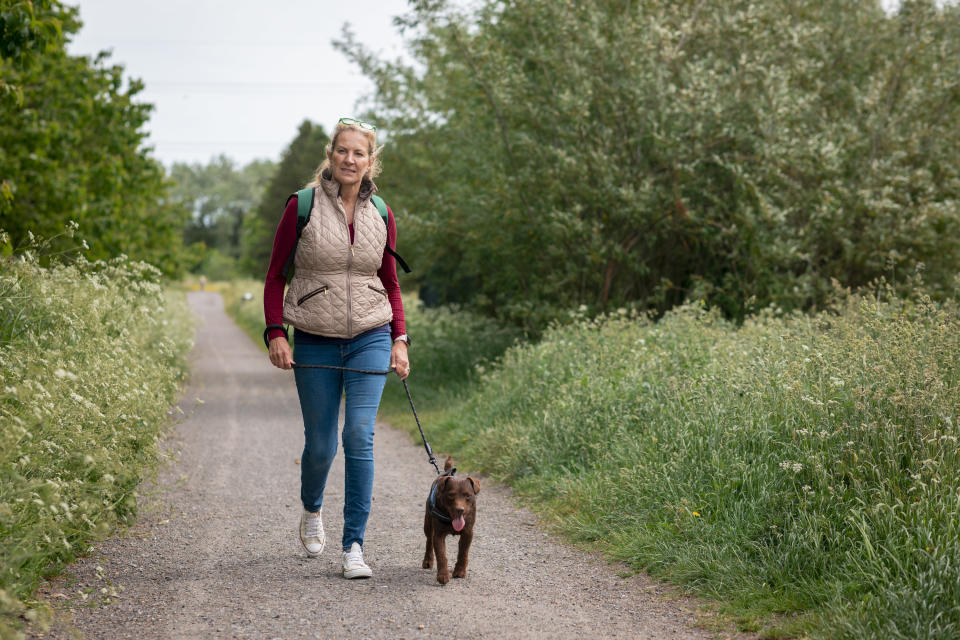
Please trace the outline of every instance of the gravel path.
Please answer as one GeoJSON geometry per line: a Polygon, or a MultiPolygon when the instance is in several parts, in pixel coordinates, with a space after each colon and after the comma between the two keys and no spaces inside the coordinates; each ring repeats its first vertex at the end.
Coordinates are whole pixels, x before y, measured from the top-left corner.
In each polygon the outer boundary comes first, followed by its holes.
{"type": "MultiPolygon", "coordinates": [[[[45,636],[59,638],[475,638],[714,638],[714,634],[694,626],[697,619],[691,601],[666,597],[665,591],[644,577],[621,578],[624,568],[564,545],[538,527],[534,515],[514,504],[507,490],[483,479],[468,577],[440,587],[433,571],[419,568],[423,553],[422,506],[434,473],[419,445],[386,424],[378,423],[373,513],[367,530],[365,556],[374,571],[373,579],[348,581],[340,577],[338,548],[342,524],[342,455],[338,457],[328,482],[324,513],[329,546],[319,558],[307,559],[296,536],[299,513],[299,453],[302,446],[302,427],[292,374],[271,367],[266,357],[226,316],[218,293],[190,293],[189,302],[201,320],[192,359],[192,378],[179,406],[186,414],[167,446],[178,458],[162,470],[155,490],[140,498],[144,506],[138,522],[123,535],[98,545],[91,556],[76,563],[68,577],[55,581],[46,595],[61,610],[60,620],[45,636]],[[84,601],[76,594],[94,590],[84,601]]],[[[469,471],[468,460],[455,462],[463,474],[469,471]]],[[[457,546],[447,543],[451,559],[457,546]]]]}

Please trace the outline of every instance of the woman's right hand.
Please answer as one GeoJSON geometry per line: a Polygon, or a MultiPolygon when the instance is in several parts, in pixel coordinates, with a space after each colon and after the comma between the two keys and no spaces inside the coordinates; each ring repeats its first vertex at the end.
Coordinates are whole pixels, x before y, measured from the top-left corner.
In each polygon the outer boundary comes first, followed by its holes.
{"type": "Polygon", "coordinates": [[[282,336],[273,337],[269,342],[269,357],[272,364],[277,367],[286,370],[291,369],[294,363],[292,357],[292,351],[286,338],[282,336]]]}

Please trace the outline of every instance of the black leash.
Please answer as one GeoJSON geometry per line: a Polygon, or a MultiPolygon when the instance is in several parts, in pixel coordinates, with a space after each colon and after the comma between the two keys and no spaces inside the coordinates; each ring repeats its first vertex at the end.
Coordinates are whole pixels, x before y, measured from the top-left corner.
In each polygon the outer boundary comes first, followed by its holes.
{"type": "Polygon", "coordinates": [[[404,378],[402,382],[420,433],[426,451],[428,455],[429,461],[434,467],[439,477],[441,473],[435,456],[429,444],[426,440],[411,396],[409,390],[406,380],[404,378]]]}
{"type": "MultiPolygon", "coordinates": [[[[438,475],[441,475],[437,460],[431,447],[426,439],[405,378],[402,381],[411,409],[416,421],[429,461],[434,467],[438,475]]],[[[368,370],[328,365],[306,365],[293,363],[292,368],[311,368],[328,369],[345,371],[376,375],[385,375],[393,372],[393,368],[383,371],[368,370]]]]}

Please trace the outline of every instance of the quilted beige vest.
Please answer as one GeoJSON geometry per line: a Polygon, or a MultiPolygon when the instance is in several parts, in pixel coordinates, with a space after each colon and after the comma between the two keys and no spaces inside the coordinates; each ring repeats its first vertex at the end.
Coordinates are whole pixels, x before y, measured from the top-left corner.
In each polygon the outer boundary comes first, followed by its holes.
{"type": "Polygon", "coordinates": [[[304,228],[295,255],[295,272],[284,299],[283,320],[304,331],[328,337],[351,338],[367,330],[389,323],[392,319],[392,310],[384,287],[377,274],[380,267],[387,237],[386,226],[370,198],[374,188],[370,182],[368,189],[361,188],[354,215],[354,243],[351,247],[349,232],[337,182],[322,175],[320,186],[316,189],[309,222],[304,228]]]}

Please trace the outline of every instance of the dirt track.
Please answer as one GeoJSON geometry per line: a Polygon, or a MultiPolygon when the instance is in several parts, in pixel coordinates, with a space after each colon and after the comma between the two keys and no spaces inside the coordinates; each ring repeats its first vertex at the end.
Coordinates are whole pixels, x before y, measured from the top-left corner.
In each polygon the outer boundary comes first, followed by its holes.
{"type": "MultiPolygon", "coordinates": [[[[328,543],[321,558],[306,559],[297,539],[299,468],[295,462],[302,446],[302,428],[292,373],[271,368],[265,355],[225,315],[218,293],[190,293],[189,302],[201,319],[192,362],[192,379],[179,404],[185,414],[167,448],[179,457],[161,472],[158,488],[145,497],[141,519],[125,535],[98,545],[95,552],[72,568],[72,578],[57,580],[48,598],[62,607],[62,618],[46,637],[129,638],[649,638],[711,638],[715,635],[694,626],[696,619],[685,599],[665,599],[662,589],[643,577],[618,578],[623,569],[560,543],[538,526],[533,515],[513,503],[507,490],[483,480],[468,578],[438,586],[434,572],[421,569],[423,503],[433,475],[422,450],[404,434],[378,423],[373,511],[366,535],[365,556],[375,573],[371,580],[345,581],[339,574],[342,495],[342,459],[339,455],[328,482],[324,512],[328,543]],[[110,604],[88,605],[102,600],[112,587],[119,593],[110,604]],[[95,589],[84,603],[76,592],[95,589]]],[[[467,461],[458,461],[461,473],[470,471],[467,461]]],[[[457,547],[447,543],[451,559],[457,547]]]]}

